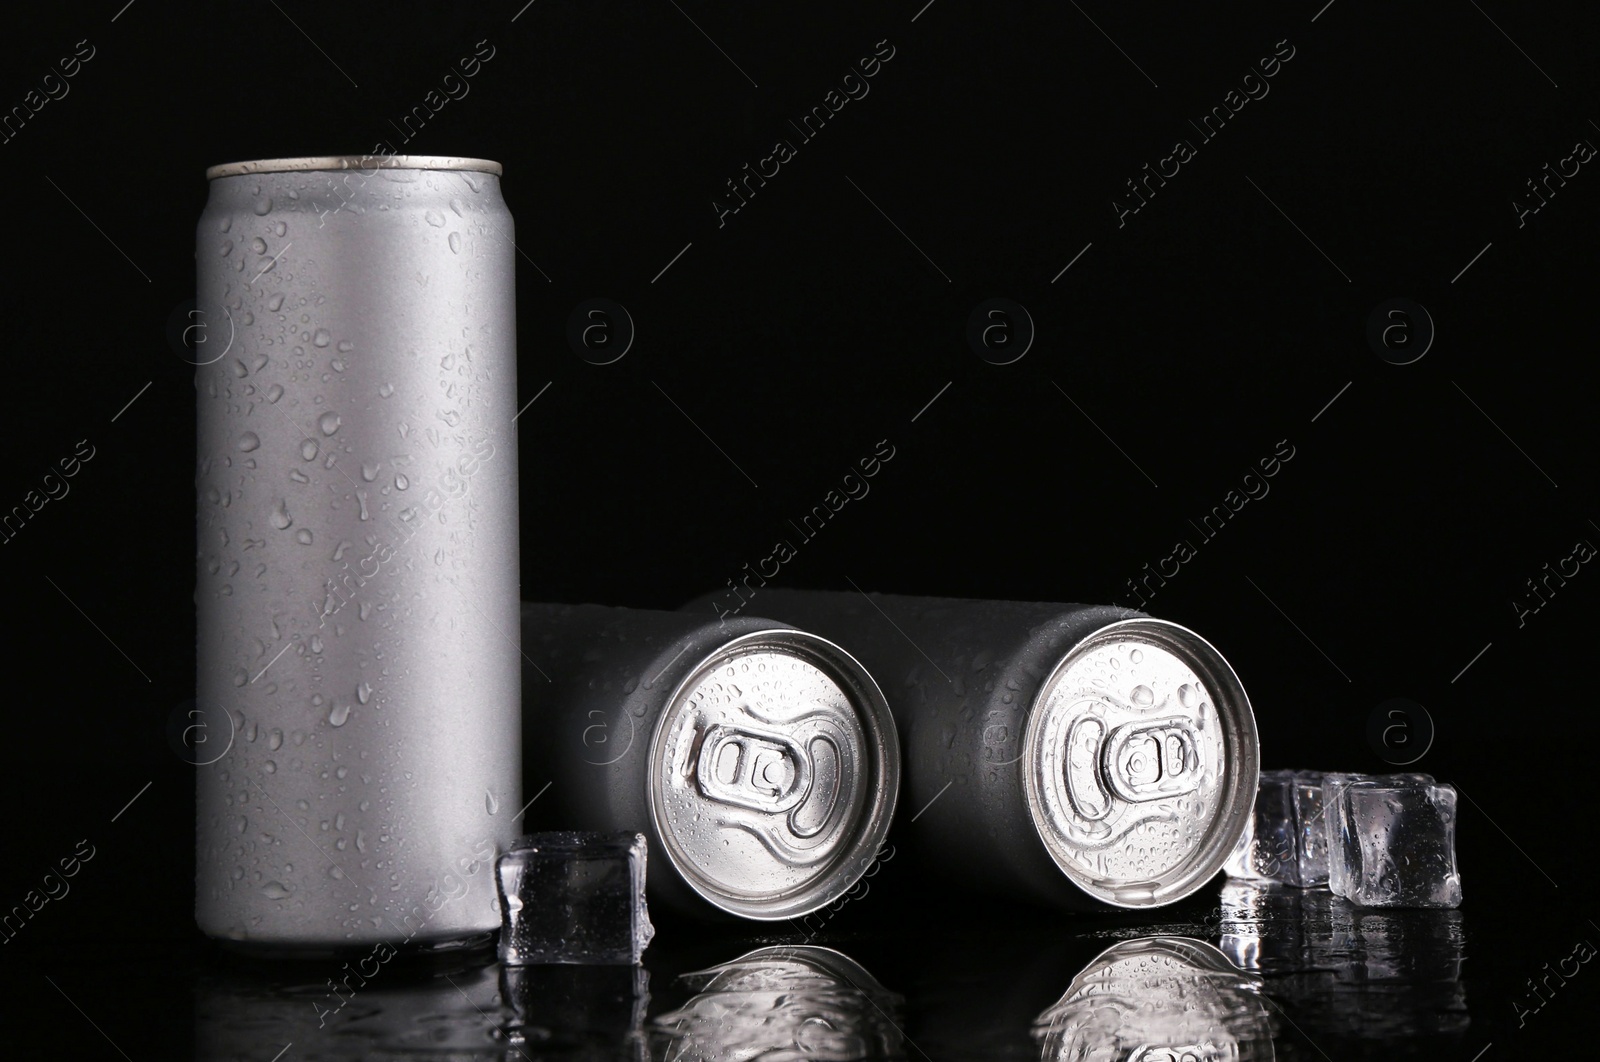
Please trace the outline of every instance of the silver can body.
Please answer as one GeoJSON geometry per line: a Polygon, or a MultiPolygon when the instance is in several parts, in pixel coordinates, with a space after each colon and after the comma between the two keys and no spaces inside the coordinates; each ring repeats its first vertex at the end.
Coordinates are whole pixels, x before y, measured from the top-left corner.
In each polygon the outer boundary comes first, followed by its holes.
{"type": "MultiPolygon", "coordinates": [[[[1218,872],[1249,821],[1257,787],[1259,753],[1253,714],[1238,678],[1219,653],[1191,630],[1130,610],[1105,606],[966,600],[761,588],[752,607],[847,645],[883,682],[904,741],[908,805],[919,810],[907,827],[907,846],[938,880],[1070,907],[1154,907],[1189,896],[1218,872]]],[[[727,609],[708,596],[686,608],[715,622],[727,609]]]]}
{"type": "Polygon", "coordinates": [[[209,200],[197,228],[197,309],[206,331],[197,373],[197,705],[212,724],[229,729],[227,752],[198,769],[196,919],[205,934],[267,948],[322,949],[384,943],[428,948],[473,938],[498,928],[492,861],[511,842],[520,797],[519,582],[513,229],[499,186],[499,164],[477,160],[392,156],[279,160],[212,167],[209,200]]]}
{"type": "Polygon", "coordinates": [[[770,921],[805,916],[838,899],[869,871],[889,828],[899,791],[899,741],[884,695],[868,672],[837,644],[785,624],[745,616],[724,624],[678,613],[589,606],[523,605],[526,789],[538,797],[528,816],[552,828],[642,831],[650,844],[650,894],[684,911],[770,921]]]}

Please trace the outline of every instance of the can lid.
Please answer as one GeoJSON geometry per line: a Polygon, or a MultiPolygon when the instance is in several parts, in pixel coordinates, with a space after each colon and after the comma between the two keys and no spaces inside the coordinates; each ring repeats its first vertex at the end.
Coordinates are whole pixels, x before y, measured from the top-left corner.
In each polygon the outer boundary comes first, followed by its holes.
{"type": "Polygon", "coordinates": [[[498,176],[502,175],[504,169],[499,162],[475,158],[410,155],[371,154],[365,155],[326,156],[254,160],[215,165],[206,169],[207,180],[243,175],[303,171],[329,171],[389,169],[449,170],[486,172],[498,176]]]}
{"type": "Polygon", "coordinates": [[[897,796],[900,768],[897,734],[883,694],[866,670],[843,649],[818,636],[791,628],[751,632],[728,640],[690,669],[674,691],[656,726],[649,756],[649,800],[654,829],[667,859],[695,892],[721,910],[755,920],[778,920],[813,912],[843,895],[870,867],[889,827],[897,796]]]}
{"type": "Polygon", "coordinates": [[[1177,624],[1149,617],[1113,622],[1077,644],[1057,665],[1034,698],[1026,729],[1023,765],[1026,800],[1038,834],[1061,871],[1092,896],[1117,907],[1142,908],[1174,902],[1198,889],[1220,870],[1252,815],[1260,766],[1254,718],[1241,683],[1223,657],[1199,635],[1177,624]]]}

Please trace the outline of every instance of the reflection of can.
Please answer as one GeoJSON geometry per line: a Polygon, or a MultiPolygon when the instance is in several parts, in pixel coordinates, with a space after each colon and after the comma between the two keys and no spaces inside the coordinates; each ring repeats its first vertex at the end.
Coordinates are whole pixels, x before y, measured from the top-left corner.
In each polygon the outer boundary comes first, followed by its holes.
{"type": "Polygon", "coordinates": [[[1101,902],[1127,908],[1159,906],[1195,892],[1220,869],[1252,813],[1258,773],[1258,738],[1247,698],[1233,670],[1209,643],[1182,626],[1121,608],[762,589],[754,597],[762,612],[805,627],[848,646],[885,684],[906,748],[910,846],[938,877],[1079,907],[1101,902]]]}
{"type": "Polygon", "coordinates": [[[848,653],[820,637],[773,622],[746,618],[723,625],[677,613],[584,606],[523,605],[527,705],[525,759],[529,792],[551,791],[534,806],[541,821],[563,828],[641,831],[650,841],[651,891],[669,903],[703,911],[712,908],[759,921],[798,917],[835,901],[867,872],[888,828],[898,791],[899,753],[893,721],[876,682],[848,653]]]}
{"type": "Polygon", "coordinates": [[[335,967],[329,961],[256,963],[207,960],[192,973],[193,1023],[192,1058],[205,1062],[286,1059],[319,1060],[342,1059],[503,1059],[507,1043],[497,966],[478,953],[436,953],[426,960],[402,956],[384,942],[335,967]]]}
{"type": "Polygon", "coordinates": [[[878,983],[869,972],[844,954],[827,948],[803,945],[760,948],[709,970],[683,975],[682,979],[697,984],[698,993],[683,1006],[653,1018],[650,1037],[659,1058],[695,1062],[743,1062],[754,1059],[789,1060],[849,1060],[903,1058],[903,1034],[893,1018],[901,999],[878,983]]]}
{"type": "Polygon", "coordinates": [[[1139,1059],[1223,1059],[1259,1062],[1275,1057],[1271,1019],[1261,995],[1261,981],[1238,970],[1219,949],[1200,941],[1183,937],[1149,937],[1125,941],[1110,947],[1080,972],[1061,999],[1037,1018],[1034,1031],[1045,1062],[1139,1059]]]}
{"type": "Polygon", "coordinates": [[[517,481],[512,223],[499,190],[499,164],[482,160],[391,156],[276,160],[212,167],[209,200],[198,226],[197,307],[207,328],[206,363],[198,367],[198,702],[222,707],[236,725],[231,750],[198,773],[196,921],[207,934],[269,946],[312,948],[391,942],[424,946],[472,938],[496,929],[492,859],[510,841],[520,800],[517,481]]]}

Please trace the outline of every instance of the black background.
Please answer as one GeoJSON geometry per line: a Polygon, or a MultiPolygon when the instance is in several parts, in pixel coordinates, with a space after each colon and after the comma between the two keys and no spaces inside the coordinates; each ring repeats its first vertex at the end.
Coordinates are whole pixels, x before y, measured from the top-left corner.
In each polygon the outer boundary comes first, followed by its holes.
{"type": "MultiPolygon", "coordinates": [[[[393,150],[499,159],[518,237],[519,404],[539,395],[521,421],[523,598],[671,608],[742,573],[883,439],[896,455],[776,580],[790,586],[1134,604],[1126,582],[1160,559],[1285,439],[1295,456],[1148,604],[1221,647],[1252,694],[1266,765],[1382,770],[1365,732],[1374,705],[1401,696],[1425,705],[1438,732],[1419,768],[1459,785],[1467,927],[1540,916],[1552,935],[1496,956],[1504,976],[1476,987],[1465,1059],[1492,1037],[1496,1054],[1580,1029],[1580,1002],[1524,1031],[1508,1020],[1522,979],[1587,935],[1596,743],[1591,564],[1518,625],[1526,580],[1600,537],[1595,461],[1593,313],[1597,192],[1591,162],[1520,227],[1512,199],[1582,138],[1598,144],[1593,15],[1564,5],[1199,4],[769,4],[537,2],[181,5],[110,2],[13,10],[0,43],[0,104],[11,108],[84,39],[95,55],[0,151],[5,210],[6,409],[0,507],[9,511],[85,438],[96,456],[0,550],[11,693],[0,795],[6,815],[0,906],[9,908],[84,837],[98,855],[1,955],[14,1008],[58,1042],[109,1051],[34,967],[93,996],[133,1058],[183,1048],[184,1002],[117,1015],[107,986],[74,966],[192,947],[192,771],[167,746],[168,715],[193,693],[193,371],[169,342],[169,321],[193,295],[193,237],[209,164],[243,159],[393,150]],[[896,49],[853,102],[721,228],[712,200],[881,40],[896,49]],[[568,313],[592,296],[626,305],[638,336],[616,364],[586,364],[566,343],[568,313]],[[1038,333],[1021,361],[989,365],[965,341],[969,312],[991,296],[1024,304],[1038,333]],[[1423,303],[1438,332],[1421,361],[1389,365],[1366,342],[1368,314],[1395,296],[1423,303]],[[1284,39],[1295,54],[1219,136],[1203,145],[1190,127],[1284,39]],[[393,126],[482,40],[495,55],[407,144],[393,126]],[[1113,199],[1184,137],[1199,153],[1120,229],[1113,199]]],[[[961,922],[963,901],[926,886],[919,918],[961,922]]]]}

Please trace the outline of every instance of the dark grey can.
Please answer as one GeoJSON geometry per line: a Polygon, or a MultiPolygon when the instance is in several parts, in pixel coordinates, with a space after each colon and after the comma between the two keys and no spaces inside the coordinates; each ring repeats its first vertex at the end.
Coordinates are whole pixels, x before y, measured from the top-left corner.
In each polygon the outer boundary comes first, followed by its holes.
{"type": "MultiPolygon", "coordinates": [[[[1191,895],[1217,873],[1249,820],[1259,773],[1257,733],[1248,699],[1234,671],[1212,645],[1183,626],[1119,607],[760,589],[754,598],[763,613],[803,626],[848,647],[882,681],[902,737],[906,772],[907,843],[936,878],[1072,907],[1154,907],[1191,895]]],[[[707,597],[685,609],[714,623],[735,619],[719,598],[707,597]]]]}
{"type": "Polygon", "coordinates": [[[898,793],[900,762],[896,729],[881,690],[860,663],[833,642],[775,621],[738,616],[725,622],[674,612],[523,603],[525,778],[535,799],[527,818],[555,828],[642,831],[648,840],[651,896],[690,911],[727,913],[755,920],[781,920],[814,912],[839,898],[868,871],[889,827],[898,793]]]}

